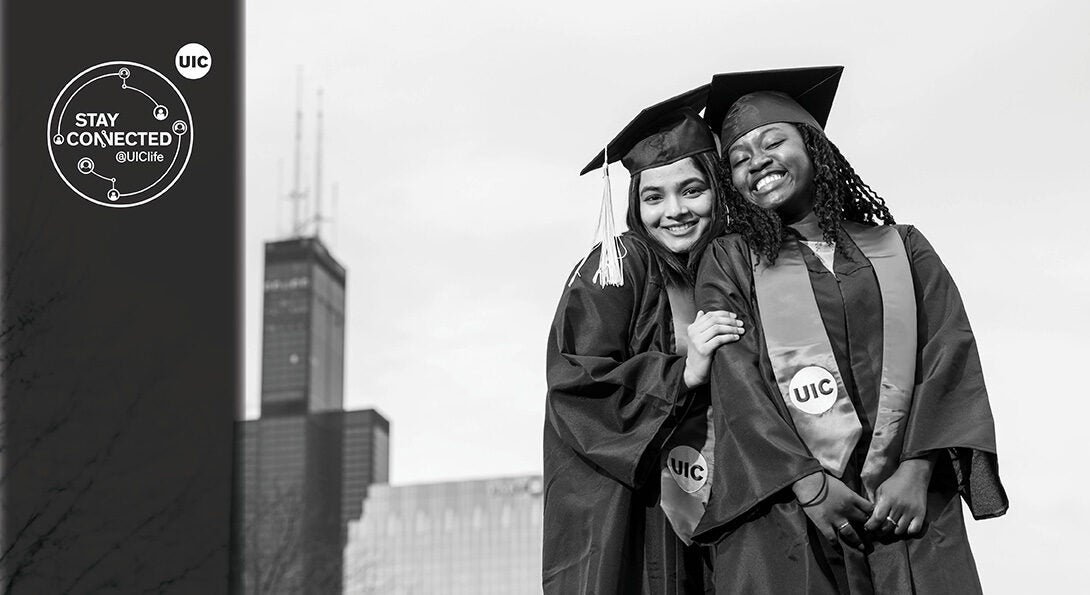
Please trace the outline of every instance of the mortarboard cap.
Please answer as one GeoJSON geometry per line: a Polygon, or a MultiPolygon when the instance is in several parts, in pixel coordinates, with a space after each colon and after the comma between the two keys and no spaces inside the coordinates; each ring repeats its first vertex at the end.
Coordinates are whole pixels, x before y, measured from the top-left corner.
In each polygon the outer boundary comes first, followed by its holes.
{"type": "Polygon", "coordinates": [[[697,114],[706,105],[709,89],[707,84],[642,110],[580,173],[580,176],[603,166],[608,153],[609,164],[619,160],[632,175],[644,170],[672,163],[689,156],[716,149],[714,138],[706,123],[697,114]]]}
{"type": "Polygon", "coordinates": [[[815,67],[742,72],[715,75],[712,80],[705,118],[712,129],[720,131],[720,138],[724,152],[741,136],[760,126],[777,122],[807,124],[824,130],[844,66],[815,67]]]}
{"type": "MultiPolygon", "coordinates": [[[[603,287],[620,286],[624,284],[622,260],[625,255],[614,226],[608,164],[620,160],[631,175],[655,167],[666,165],[705,151],[716,151],[714,134],[697,113],[706,105],[710,85],[706,84],[643,110],[580,172],[580,176],[600,167],[603,171],[603,192],[596,241],[601,246],[598,266],[593,280],[603,287]]],[[[582,264],[581,262],[568,285],[573,282],[582,264]]]]}

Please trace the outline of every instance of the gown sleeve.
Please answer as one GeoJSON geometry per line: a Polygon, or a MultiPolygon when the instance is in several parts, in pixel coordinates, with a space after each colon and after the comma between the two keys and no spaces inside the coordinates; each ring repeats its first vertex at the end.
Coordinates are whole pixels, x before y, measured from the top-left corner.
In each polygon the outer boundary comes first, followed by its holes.
{"type": "Polygon", "coordinates": [[[564,443],[619,481],[633,488],[639,488],[658,459],[658,450],[682,417],[690,396],[683,383],[684,359],[681,355],[650,350],[633,354],[630,338],[637,325],[656,324],[654,311],[644,313],[645,293],[660,288],[648,285],[648,250],[642,243],[625,235],[621,240],[628,255],[623,259],[624,285],[601,287],[592,280],[598,264],[598,248],[589,255],[563,293],[551,329],[547,350],[547,393],[546,418],[564,443]]]}
{"type": "Polygon", "coordinates": [[[976,343],[961,297],[949,273],[923,234],[911,226],[901,230],[911,264],[917,304],[918,344],[914,397],[906,432],[902,459],[923,456],[930,451],[945,450],[949,455],[962,495],[976,519],[1002,515],[1007,510],[1008,500],[999,478],[994,426],[976,343]]]}
{"type": "Polygon", "coordinates": [[[796,432],[781,396],[771,377],[771,371],[763,368],[765,345],[752,295],[749,251],[742,240],[729,236],[713,243],[705,252],[697,278],[696,299],[698,307],[703,311],[724,310],[735,312],[746,324],[746,332],[739,341],[720,346],[714,356],[711,371],[712,406],[716,412],[716,441],[717,461],[724,461],[716,467],[709,510],[697,532],[706,534],[702,541],[714,539],[715,529],[741,518],[761,503],[775,496],[799,479],[822,469],[796,432]]]}

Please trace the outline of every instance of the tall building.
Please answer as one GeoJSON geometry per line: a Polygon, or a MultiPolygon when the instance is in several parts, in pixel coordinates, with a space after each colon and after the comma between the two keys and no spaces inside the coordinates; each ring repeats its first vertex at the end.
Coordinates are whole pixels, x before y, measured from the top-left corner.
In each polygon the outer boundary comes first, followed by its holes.
{"type": "Polygon", "coordinates": [[[513,595],[541,593],[542,501],[542,480],[540,476],[518,477],[404,486],[375,485],[369,490],[361,519],[350,523],[348,542],[344,554],[344,593],[352,595],[442,593],[452,595],[513,595]]]}
{"type": "Polygon", "coordinates": [[[342,586],[342,553],[346,542],[348,521],[359,518],[362,501],[370,484],[389,481],[389,422],[375,410],[343,411],[345,271],[316,236],[266,243],[262,353],[261,418],[239,423],[237,459],[240,463],[238,501],[242,512],[236,525],[234,579],[235,590],[246,594],[301,593],[340,593],[342,586]]]}
{"type": "Polygon", "coordinates": [[[262,416],[341,410],[343,405],[345,270],[332,256],[317,237],[290,239],[266,244],[262,352],[261,408],[262,416]]]}

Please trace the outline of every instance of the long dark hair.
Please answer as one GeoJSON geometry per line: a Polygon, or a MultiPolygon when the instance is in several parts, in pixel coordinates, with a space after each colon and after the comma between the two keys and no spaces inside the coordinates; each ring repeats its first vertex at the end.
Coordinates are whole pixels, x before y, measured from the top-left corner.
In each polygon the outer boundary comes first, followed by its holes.
{"type": "Polygon", "coordinates": [[[640,204],[639,195],[640,173],[632,176],[629,189],[629,198],[626,222],[629,230],[641,238],[648,244],[669,282],[677,285],[694,286],[697,268],[704,250],[713,239],[723,233],[723,203],[722,198],[723,170],[715,151],[707,151],[691,156],[696,167],[705,177],[709,188],[715,195],[712,202],[711,225],[687,253],[674,253],[667,249],[648,232],[640,216],[640,204]]]}
{"type": "MultiPolygon", "coordinates": [[[[814,190],[813,209],[826,242],[835,242],[843,251],[841,221],[851,221],[871,226],[893,224],[895,222],[882,197],[862,180],[839,150],[821,131],[804,124],[796,124],[814,168],[814,190]]],[[[776,212],[763,209],[749,202],[735,189],[729,176],[724,175],[720,196],[721,210],[730,214],[725,231],[741,234],[758,257],[774,263],[786,234],[786,228],[776,212]]],[[[728,168],[725,161],[720,167],[728,168]]]]}

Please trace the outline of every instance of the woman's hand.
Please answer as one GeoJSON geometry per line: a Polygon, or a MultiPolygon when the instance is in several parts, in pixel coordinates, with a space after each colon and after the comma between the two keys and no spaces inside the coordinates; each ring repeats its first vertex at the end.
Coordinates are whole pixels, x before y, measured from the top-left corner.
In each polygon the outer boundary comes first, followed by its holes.
{"type": "Polygon", "coordinates": [[[824,537],[832,544],[838,544],[838,538],[854,548],[863,549],[863,543],[853,524],[860,524],[867,520],[873,506],[869,501],[855,493],[840,480],[821,471],[800,479],[793,484],[792,488],[800,503],[805,504],[802,508],[806,515],[824,537]]]}
{"type": "Polygon", "coordinates": [[[899,536],[907,534],[912,535],[920,534],[924,526],[927,501],[927,490],[934,462],[933,456],[903,461],[892,475],[878,487],[875,493],[875,504],[873,512],[865,527],[870,532],[881,535],[887,535],[892,532],[899,536]]]}
{"type": "Polygon", "coordinates": [[[693,323],[687,327],[688,343],[687,356],[683,379],[687,388],[691,389],[707,383],[713,354],[719,346],[738,340],[744,332],[743,323],[734,313],[723,311],[713,311],[705,313],[699,310],[693,323]]]}

